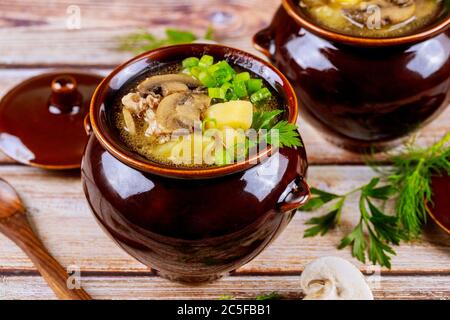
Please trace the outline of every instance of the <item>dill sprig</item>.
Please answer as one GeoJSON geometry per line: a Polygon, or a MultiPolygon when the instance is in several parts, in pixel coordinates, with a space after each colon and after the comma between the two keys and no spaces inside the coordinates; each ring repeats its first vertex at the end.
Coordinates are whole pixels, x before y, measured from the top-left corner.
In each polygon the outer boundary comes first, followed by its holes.
{"type": "Polygon", "coordinates": [[[372,167],[379,175],[366,184],[344,194],[336,194],[314,188],[310,189],[314,197],[300,210],[305,211],[313,211],[329,204],[328,214],[309,219],[306,224],[312,226],[305,231],[304,236],[309,237],[325,234],[339,223],[345,203],[350,195],[359,193],[359,207],[360,217],[357,224],[348,235],[343,238],[338,246],[339,250],[351,245],[353,256],[365,263],[367,257],[372,263],[391,268],[391,256],[396,254],[392,246],[399,245],[401,241],[407,241],[419,237],[427,216],[426,204],[432,204],[431,179],[433,175],[450,174],[450,133],[429,148],[419,148],[410,143],[406,144],[403,152],[390,158],[392,166],[386,169],[372,163],[372,167]],[[395,213],[391,214],[385,214],[384,209],[386,201],[394,202],[395,213]]]}
{"type": "Polygon", "coordinates": [[[427,215],[426,203],[431,203],[432,190],[431,189],[431,179],[432,175],[446,173],[450,173],[450,148],[447,144],[450,140],[450,134],[446,134],[440,141],[428,148],[419,148],[415,147],[411,144],[406,144],[406,152],[396,156],[390,157],[393,164],[392,170],[387,170],[387,180],[399,190],[396,205],[396,212],[401,223],[409,238],[415,238],[419,236],[423,225],[426,221],[427,215]]]}

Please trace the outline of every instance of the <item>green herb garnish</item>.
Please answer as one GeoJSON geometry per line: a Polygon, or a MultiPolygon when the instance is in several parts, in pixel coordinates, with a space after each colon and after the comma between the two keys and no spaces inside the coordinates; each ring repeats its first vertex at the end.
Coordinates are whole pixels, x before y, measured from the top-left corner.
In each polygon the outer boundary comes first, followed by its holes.
{"type": "Polygon", "coordinates": [[[396,187],[399,191],[396,203],[396,211],[399,219],[409,238],[413,239],[419,236],[422,230],[422,226],[426,221],[427,213],[425,205],[426,202],[431,203],[431,179],[432,175],[443,173],[450,174],[450,147],[448,144],[450,141],[450,132],[438,142],[428,148],[416,148],[411,144],[406,145],[406,151],[402,154],[391,157],[393,164],[393,168],[384,173],[390,183],[396,187]]]}
{"type": "MultiPolygon", "coordinates": [[[[283,298],[283,296],[277,292],[274,291],[267,294],[260,294],[255,297],[254,300],[278,300],[283,298]]],[[[235,299],[235,297],[231,295],[227,295],[223,294],[224,295],[219,296],[218,300],[231,300],[235,299]]]]}
{"type": "Polygon", "coordinates": [[[183,68],[182,72],[190,75],[198,79],[204,86],[208,88],[208,94],[211,98],[226,101],[242,99],[247,99],[256,104],[264,101],[270,98],[272,94],[269,89],[263,86],[262,79],[252,78],[249,72],[245,72],[237,73],[225,59],[214,64],[214,58],[209,55],[203,55],[200,59],[193,57],[189,57],[183,60],[182,64],[183,68]]]}
{"type": "Polygon", "coordinates": [[[278,300],[282,298],[282,295],[277,292],[273,291],[275,292],[273,292],[266,294],[261,294],[256,296],[255,299],[256,300],[278,300]]]}
{"type": "Polygon", "coordinates": [[[227,295],[223,294],[224,295],[220,295],[218,299],[217,297],[217,300],[232,300],[235,298],[231,295],[227,295]]]}
{"type": "Polygon", "coordinates": [[[391,268],[390,255],[396,255],[391,245],[399,245],[402,240],[406,241],[415,239],[420,236],[427,214],[425,203],[432,203],[431,180],[432,176],[438,174],[450,174],[450,148],[447,144],[450,140],[450,133],[429,148],[418,148],[410,144],[405,145],[405,151],[398,155],[390,157],[392,168],[373,167],[380,174],[368,183],[344,194],[335,194],[314,188],[310,189],[314,197],[300,210],[305,211],[312,211],[329,204],[328,214],[310,219],[305,223],[312,226],[305,231],[304,237],[309,237],[326,234],[329,230],[339,224],[343,208],[348,197],[353,194],[359,193],[359,204],[360,218],[358,223],[349,234],[342,239],[337,248],[341,249],[351,245],[353,256],[365,263],[367,257],[374,264],[391,268]],[[391,215],[384,213],[383,206],[377,205],[377,202],[383,204],[387,201],[393,201],[395,206],[395,212],[391,215]]]}
{"type": "MultiPolygon", "coordinates": [[[[159,38],[149,33],[145,30],[129,34],[119,38],[120,43],[117,50],[124,51],[129,51],[136,54],[165,46],[178,44],[189,43],[199,39],[193,32],[169,28],[165,30],[165,38],[159,38]]],[[[209,40],[213,40],[214,31],[212,27],[209,27],[203,38],[209,40]]]]}
{"type": "Polygon", "coordinates": [[[284,110],[275,110],[271,111],[256,111],[254,114],[252,124],[252,128],[256,130],[260,130],[260,140],[265,140],[269,144],[276,147],[293,147],[302,145],[300,139],[297,126],[288,122],[284,120],[277,122],[276,121],[277,116],[281,114],[284,110]],[[263,134],[261,131],[263,129],[267,131],[263,134]]]}

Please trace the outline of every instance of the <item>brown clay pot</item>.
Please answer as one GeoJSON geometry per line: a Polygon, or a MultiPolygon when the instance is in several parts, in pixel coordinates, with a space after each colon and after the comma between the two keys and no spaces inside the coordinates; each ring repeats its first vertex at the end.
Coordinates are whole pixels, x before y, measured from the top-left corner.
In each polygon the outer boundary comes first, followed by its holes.
{"type": "Polygon", "coordinates": [[[205,53],[212,55],[217,59],[227,59],[232,63],[254,72],[264,78],[280,95],[284,101],[290,123],[295,123],[297,116],[297,105],[294,91],[283,75],[265,61],[239,50],[217,45],[192,44],[167,47],[145,53],[116,68],[98,87],[92,99],[90,112],[91,134],[82,163],[82,178],[85,194],[96,218],[105,231],[128,253],[163,276],[173,280],[188,282],[201,282],[213,280],[247,263],[260,253],[286,226],[294,214],[296,208],[305,203],[309,197],[309,190],[304,178],[308,167],[304,148],[292,149],[266,150],[257,157],[273,154],[255,165],[247,162],[206,169],[183,169],[164,166],[147,160],[130,151],[121,142],[109,122],[111,102],[126,82],[143,72],[150,73],[153,67],[165,62],[180,61],[187,56],[200,56],[205,53]],[[269,174],[264,174],[264,167],[275,163],[278,157],[278,169],[269,174]]]}
{"type": "Polygon", "coordinates": [[[279,68],[293,84],[299,100],[299,105],[303,116],[330,140],[341,146],[363,152],[369,148],[383,149],[395,145],[405,136],[429,122],[448,106],[450,94],[450,17],[447,12],[436,23],[413,35],[394,38],[357,38],[333,32],[312,23],[297,6],[298,1],[290,0],[283,0],[269,27],[258,32],[254,37],[255,47],[269,57],[275,66],[279,68]]]}
{"type": "Polygon", "coordinates": [[[437,225],[448,234],[450,234],[450,198],[448,195],[450,188],[450,175],[443,173],[432,177],[432,184],[431,182],[432,194],[431,203],[426,204],[428,213],[437,225]]]}

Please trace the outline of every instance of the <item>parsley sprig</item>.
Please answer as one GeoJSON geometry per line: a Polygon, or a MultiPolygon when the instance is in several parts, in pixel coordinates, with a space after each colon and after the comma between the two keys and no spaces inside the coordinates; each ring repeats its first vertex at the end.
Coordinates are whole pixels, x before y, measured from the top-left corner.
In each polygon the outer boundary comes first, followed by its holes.
{"type": "Polygon", "coordinates": [[[256,130],[260,130],[260,134],[260,140],[264,140],[269,144],[276,147],[289,147],[302,146],[296,124],[291,124],[284,120],[276,121],[277,117],[284,111],[276,109],[271,111],[258,111],[254,112],[252,124],[252,128],[256,130]],[[262,132],[266,132],[263,135],[262,132]]]}
{"type": "Polygon", "coordinates": [[[353,194],[359,193],[359,208],[360,216],[357,224],[348,235],[342,238],[337,248],[341,249],[350,246],[354,257],[364,263],[368,259],[371,263],[391,268],[391,256],[396,254],[392,245],[399,245],[401,241],[409,241],[420,236],[427,214],[426,203],[432,204],[431,176],[441,174],[450,174],[450,147],[448,143],[450,139],[450,134],[448,134],[429,148],[417,148],[412,143],[406,144],[404,152],[390,157],[393,166],[386,168],[374,165],[374,170],[380,174],[368,183],[344,194],[336,194],[314,188],[311,189],[312,199],[300,210],[305,211],[313,211],[327,205],[329,211],[324,215],[310,219],[305,223],[311,226],[304,233],[304,237],[312,237],[318,235],[324,235],[331,229],[339,224],[344,206],[349,196],[353,194]],[[388,201],[394,202],[395,212],[389,215],[384,212],[384,204],[388,201]]]}

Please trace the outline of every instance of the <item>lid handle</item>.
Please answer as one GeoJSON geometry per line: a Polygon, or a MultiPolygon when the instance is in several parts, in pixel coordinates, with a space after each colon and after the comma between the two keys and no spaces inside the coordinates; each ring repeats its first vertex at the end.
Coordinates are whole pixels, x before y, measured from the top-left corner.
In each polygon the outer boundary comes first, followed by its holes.
{"type": "Polygon", "coordinates": [[[54,78],[51,83],[51,88],[52,92],[49,99],[49,112],[56,114],[64,114],[69,113],[74,114],[79,112],[81,107],[82,101],[82,96],[77,88],[77,82],[75,78],[69,75],[61,75],[54,78]]]}

